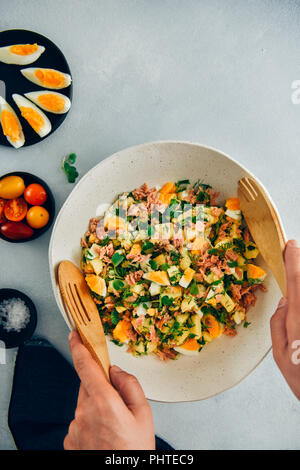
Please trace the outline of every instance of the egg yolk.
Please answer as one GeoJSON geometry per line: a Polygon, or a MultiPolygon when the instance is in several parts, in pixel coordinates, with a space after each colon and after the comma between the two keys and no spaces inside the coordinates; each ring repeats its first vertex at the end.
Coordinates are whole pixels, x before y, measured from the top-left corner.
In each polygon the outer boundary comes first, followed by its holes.
{"type": "Polygon", "coordinates": [[[7,110],[3,110],[1,114],[1,123],[3,130],[4,135],[10,138],[12,142],[16,142],[20,137],[20,130],[18,122],[14,114],[7,110]]]}
{"type": "Polygon", "coordinates": [[[193,338],[188,340],[182,345],[181,346],[182,348],[188,350],[194,351],[199,349],[199,344],[195,338],[193,338]]]}
{"type": "Polygon", "coordinates": [[[42,69],[37,69],[34,73],[38,80],[45,86],[56,87],[60,87],[64,86],[65,82],[65,78],[63,74],[59,72],[54,70],[48,69],[40,70],[42,69]]]}
{"type": "Polygon", "coordinates": [[[35,42],[35,44],[15,45],[10,48],[10,52],[14,54],[20,55],[24,56],[29,55],[37,51],[38,50],[38,46],[35,42]]]}
{"type": "Polygon", "coordinates": [[[64,108],[64,100],[62,97],[52,94],[43,94],[38,97],[38,101],[41,105],[49,110],[59,112],[63,110],[64,108]]]}
{"type": "Polygon", "coordinates": [[[29,107],[27,107],[21,106],[20,108],[21,114],[28,122],[33,129],[34,129],[38,134],[44,125],[44,120],[42,116],[35,110],[29,107]]]}

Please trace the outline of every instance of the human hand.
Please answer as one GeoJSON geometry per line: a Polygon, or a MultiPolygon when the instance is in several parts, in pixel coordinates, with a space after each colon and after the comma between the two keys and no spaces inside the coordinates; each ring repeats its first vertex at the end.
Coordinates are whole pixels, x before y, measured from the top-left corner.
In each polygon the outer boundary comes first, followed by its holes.
{"type": "Polygon", "coordinates": [[[68,433],[64,441],[64,450],[155,450],[155,442],[152,412],[139,383],[135,377],[126,373],[116,366],[112,366],[110,370],[110,376],[112,384],[108,383],[103,372],[93,359],[89,352],[82,343],[79,336],[76,332],[71,332],[69,343],[75,368],[81,381],[74,421],[70,424],[68,433]]]}
{"type": "Polygon", "coordinates": [[[273,356],[280,370],[294,394],[300,401],[300,305],[300,248],[296,240],[289,240],[286,246],[284,255],[287,281],[287,299],[282,298],[275,313],[271,319],[271,332],[273,348],[273,356]]]}

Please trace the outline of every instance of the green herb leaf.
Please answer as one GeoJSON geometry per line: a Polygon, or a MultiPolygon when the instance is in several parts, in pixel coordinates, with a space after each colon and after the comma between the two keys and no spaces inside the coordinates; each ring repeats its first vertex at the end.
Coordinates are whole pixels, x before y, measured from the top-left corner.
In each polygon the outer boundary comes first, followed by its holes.
{"type": "Polygon", "coordinates": [[[63,158],[62,164],[62,168],[66,175],[69,183],[74,183],[76,179],[79,175],[77,171],[75,166],[71,166],[75,163],[77,157],[75,153],[71,153],[70,155],[63,158]]]}
{"type": "Polygon", "coordinates": [[[116,254],[115,252],[111,259],[114,266],[117,267],[125,258],[124,256],[116,252],[116,254]]]}
{"type": "Polygon", "coordinates": [[[170,254],[172,261],[177,262],[179,261],[181,257],[180,253],[176,251],[172,251],[170,254]]]}
{"type": "Polygon", "coordinates": [[[148,230],[147,234],[148,232],[148,237],[152,237],[154,235],[155,231],[154,227],[150,226],[149,225],[148,230]]]}
{"type": "Polygon", "coordinates": [[[113,325],[117,325],[118,321],[119,323],[120,318],[118,313],[117,310],[114,309],[111,313],[111,320],[113,325]]]}
{"type": "Polygon", "coordinates": [[[238,267],[238,262],[236,261],[227,261],[227,265],[230,267],[238,267]]]}
{"type": "Polygon", "coordinates": [[[190,292],[191,294],[196,296],[199,293],[197,284],[195,280],[193,280],[193,281],[190,288],[190,292]]]}
{"type": "Polygon", "coordinates": [[[184,180],[181,180],[176,183],[176,184],[180,186],[181,185],[186,184],[190,184],[190,180],[188,179],[184,180]]]}
{"type": "Polygon", "coordinates": [[[157,270],[158,266],[157,262],[154,260],[150,259],[149,262],[149,264],[154,271],[157,270]]]}
{"type": "Polygon", "coordinates": [[[166,263],[165,263],[160,266],[161,270],[166,271],[170,268],[170,265],[166,263]]]}
{"type": "Polygon", "coordinates": [[[245,251],[246,247],[244,241],[241,239],[235,239],[234,238],[233,243],[237,252],[240,252],[238,253],[243,254],[245,251]]]}
{"type": "Polygon", "coordinates": [[[109,241],[110,240],[108,236],[107,235],[104,239],[100,240],[100,245],[103,246],[107,245],[109,241]]]}
{"type": "Polygon", "coordinates": [[[68,162],[71,164],[74,164],[76,160],[77,156],[75,153],[71,153],[68,158],[68,162]]]}
{"type": "Polygon", "coordinates": [[[112,284],[114,289],[118,291],[123,289],[125,285],[123,281],[119,280],[114,280],[112,284]]]}
{"type": "Polygon", "coordinates": [[[154,247],[153,243],[152,243],[148,241],[147,241],[143,244],[142,248],[142,252],[145,253],[146,253],[153,249],[154,247]]]}
{"type": "Polygon", "coordinates": [[[162,298],[161,296],[160,302],[161,300],[161,305],[170,306],[172,306],[174,301],[173,300],[173,299],[167,296],[163,296],[162,298]]]}

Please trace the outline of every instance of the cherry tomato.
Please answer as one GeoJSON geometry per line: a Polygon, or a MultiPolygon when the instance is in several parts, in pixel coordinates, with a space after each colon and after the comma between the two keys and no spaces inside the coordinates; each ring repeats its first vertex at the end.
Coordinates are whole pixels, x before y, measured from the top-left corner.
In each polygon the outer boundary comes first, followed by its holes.
{"type": "Polygon", "coordinates": [[[0,199],[0,224],[5,221],[4,212],[4,207],[7,201],[4,199],[0,199]]]}
{"type": "Polygon", "coordinates": [[[30,238],[33,235],[34,231],[30,227],[25,224],[21,222],[13,222],[7,221],[2,224],[0,228],[1,233],[7,238],[14,240],[18,240],[30,238]]]}
{"type": "Polygon", "coordinates": [[[42,228],[43,227],[48,223],[49,219],[49,214],[47,210],[43,207],[37,206],[33,206],[28,210],[27,215],[27,221],[30,226],[36,229],[42,228]]]}
{"type": "Polygon", "coordinates": [[[6,202],[4,209],[4,213],[6,218],[9,220],[17,222],[22,220],[26,216],[27,210],[27,205],[23,198],[15,198],[17,199],[12,199],[6,202]]]}
{"type": "Polygon", "coordinates": [[[17,198],[22,195],[25,189],[25,186],[24,181],[21,177],[12,175],[4,178],[0,180],[0,198],[10,199],[15,198],[17,198]]]}
{"type": "Polygon", "coordinates": [[[33,183],[28,186],[25,191],[24,196],[25,199],[29,204],[38,206],[44,204],[47,198],[47,194],[45,189],[39,184],[35,183],[33,183]]]}

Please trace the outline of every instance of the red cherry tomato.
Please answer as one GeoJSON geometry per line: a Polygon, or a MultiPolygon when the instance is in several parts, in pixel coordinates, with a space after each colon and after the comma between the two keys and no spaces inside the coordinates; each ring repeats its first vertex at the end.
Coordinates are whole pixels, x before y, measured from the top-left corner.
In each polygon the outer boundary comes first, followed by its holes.
{"type": "Polygon", "coordinates": [[[26,189],[24,193],[24,197],[27,202],[32,205],[38,206],[44,204],[47,199],[47,194],[45,190],[40,184],[34,183],[29,185],[26,189]]]}
{"type": "Polygon", "coordinates": [[[34,232],[32,228],[21,222],[13,222],[7,221],[2,224],[0,228],[1,233],[6,237],[13,240],[18,240],[30,238],[33,234],[34,232]]]}
{"type": "Polygon", "coordinates": [[[7,201],[4,199],[0,199],[0,224],[5,221],[4,211],[4,207],[7,201]]]}
{"type": "Polygon", "coordinates": [[[17,222],[22,220],[26,216],[27,210],[27,205],[23,198],[15,198],[17,199],[12,199],[6,202],[6,204],[4,208],[4,213],[6,218],[9,220],[17,222]]]}

